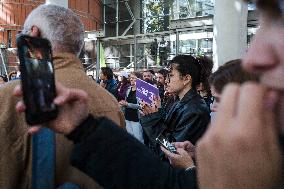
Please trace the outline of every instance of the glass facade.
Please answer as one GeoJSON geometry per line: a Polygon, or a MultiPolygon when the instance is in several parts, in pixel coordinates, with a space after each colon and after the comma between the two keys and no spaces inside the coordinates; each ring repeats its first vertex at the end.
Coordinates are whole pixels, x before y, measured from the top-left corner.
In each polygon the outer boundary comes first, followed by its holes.
{"type": "Polygon", "coordinates": [[[214,0],[142,0],[142,21],[143,19],[142,28],[142,33],[148,33],[165,31],[169,31],[169,24],[171,20],[176,20],[183,19],[213,15],[214,13],[214,0]]]}
{"type": "MultiPolygon", "coordinates": [[[[213,30],[214,10],[215,0],[141,0],[141,8],[140,30],[140,34],[119,37],[106,39],[102,41],[102,46],[104,50],[105,65],[110,67],[117,71],[122,69],[131,71],[149,68],[158,69],[163,66],[167,65],[170,60],[175,56],[179,54],[186,54],[196,56],[202,56],[213,57],[213,30]]],[[[257,17],[253,14],[249,14],[248,22],[248,46],[257,29],[257,17]]],[[[249,13],[255,12],[256,5],[249,2],[248,7],[249,13]]],[[[115,22],[113,15],[105,20],[111,19],[115,22]]],[[[124,10],[120,6],[119,10],[124,10]]]]}

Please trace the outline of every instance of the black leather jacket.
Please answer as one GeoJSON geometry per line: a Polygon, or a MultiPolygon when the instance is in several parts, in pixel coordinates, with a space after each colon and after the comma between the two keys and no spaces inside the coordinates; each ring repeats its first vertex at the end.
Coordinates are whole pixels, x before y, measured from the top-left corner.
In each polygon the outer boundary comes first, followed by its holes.
{"type": "Polygon", "coordinates": [[[196,169],[192,169],[186,170],[174,168],[167,164],[162,162],[157,158],[140,142],[107,118],[100,118],[96,119],[90,115],[82,124],[75,129],[67,136],[69,140],[73,141],[75,145],[70,158],[71,164],[78,169],[82,171],[98,182],[102,186],[106,189],[197,189],[196,169]]]}
{"type": "Polygon", "coordinates": [[[171,142],[181,142],[187,140],[191,141],[191,143],[195,144],[199,138],[203,135],[210,121],[210,115],[209,110],[205,102],[195,89],[190,89],[182,99],[174,103],[171,109],[165,114],[167,115],[163,117],[164,114],[161,111],[147,115],[142,117],[140,121],[144,131],[150,141],[150,145],[155,145],[156,143],[155,139],[158,135],[162,133],[171,142]]]}

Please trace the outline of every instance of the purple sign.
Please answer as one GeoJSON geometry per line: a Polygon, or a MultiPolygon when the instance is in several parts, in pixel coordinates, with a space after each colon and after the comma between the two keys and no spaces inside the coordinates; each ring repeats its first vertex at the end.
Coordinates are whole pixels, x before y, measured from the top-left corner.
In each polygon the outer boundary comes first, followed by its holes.
{"type": "Polygon", "coordinates": [[[142,101],[142,100],[151,105],[155,96],[159,96],[159,89],[156,87],[140,79],[137,79],[136,82],[136,96],[138,100],[138,101],[142,101]]]}

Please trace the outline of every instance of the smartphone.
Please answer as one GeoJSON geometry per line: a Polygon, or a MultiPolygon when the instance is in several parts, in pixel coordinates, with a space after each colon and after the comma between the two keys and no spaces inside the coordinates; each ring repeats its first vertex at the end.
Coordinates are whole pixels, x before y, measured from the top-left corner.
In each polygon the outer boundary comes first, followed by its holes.
{"type": "Polygon", "coordinates": [[[23,99],[26,106],[25,114],[26,120],[29,125],[41,124],[49,121],[56,118],[58,113],[58,107],[52,102],[56,96],[54,70],[52,58],[52,50],[50,42],[46,39],[34,37],[23,35],[17,36],[17,40],[18,56],[20,61],[21,83],[22,83],[23,99]]]}
{"type": "Polygon", "coordinates": [[[172,153],[178,154],[176,149],[163,135],[159,135],[156,139],[157,142],[162,146],[168,150],[172,153]]]}

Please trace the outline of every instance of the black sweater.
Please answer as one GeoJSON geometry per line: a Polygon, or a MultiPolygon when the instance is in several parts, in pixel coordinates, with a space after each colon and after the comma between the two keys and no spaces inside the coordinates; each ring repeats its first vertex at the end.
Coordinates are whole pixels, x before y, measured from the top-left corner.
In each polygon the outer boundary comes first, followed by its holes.
{"type": "Polygon", "coordinates": [[[174,169],[168,164],[162,162],[157,158],[142,144],[124,130],[119,128],[111,121],[106,118],[95,119],[91,115],[87,120],[66,137],[76,143],[71,155],[71,164],[91,177],[106,189],[186,189],[193,189],[197,188],[196,177],[196,173],[194,169],[186,171],[181,169],[174,169]]]}

